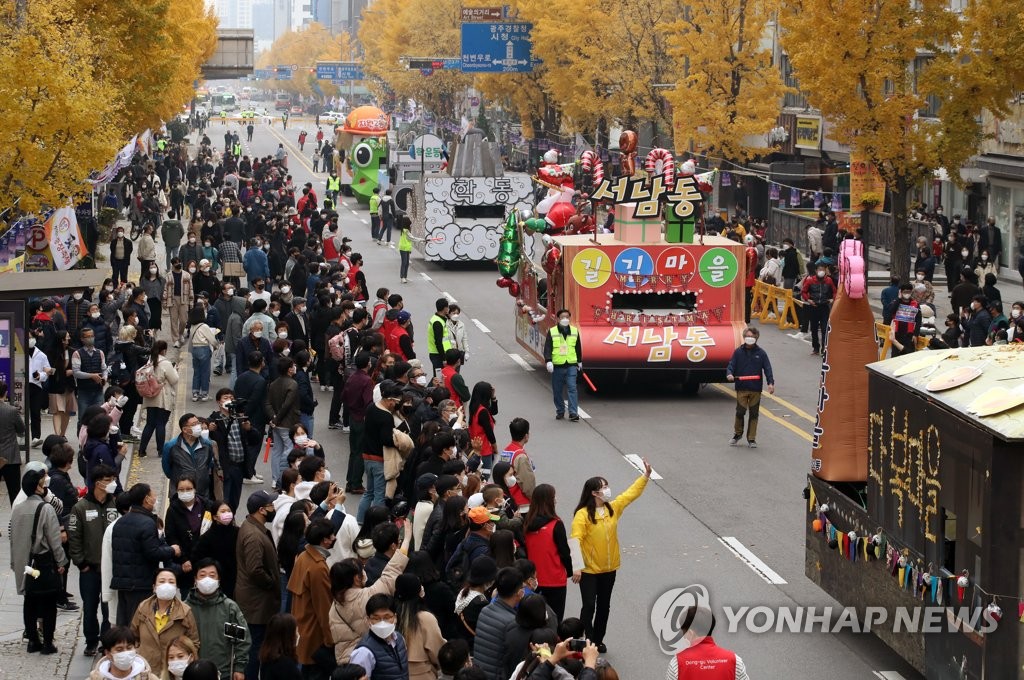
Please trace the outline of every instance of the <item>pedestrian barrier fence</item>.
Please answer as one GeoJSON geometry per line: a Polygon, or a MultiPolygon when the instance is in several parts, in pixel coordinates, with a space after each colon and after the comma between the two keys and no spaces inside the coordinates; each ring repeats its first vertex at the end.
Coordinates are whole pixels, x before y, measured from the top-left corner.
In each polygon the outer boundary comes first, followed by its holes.
{"type": "Polygon", "coordinates": [[[793,290],[776,286],[757,280],[754,285],[751,312],[752,318],[756,316],[761,322],[766,322],[772,317],[780,330],[799,328],[799,320],[797,314],[796,305],[801,303],[793,297],[793,290]]]}
{"type": "MultiPolygon", "coordinates": [[[[875,321],[875,329],[876,341],[879,345],[879,360],[883,360],[889,357],[891,351],[892,345],[890,337],[890,326],[881,322],[875,321]]],[[[926,349],[929,343],[929,338],[919,335],[916,339],[916,350],[920,351],[926,349]]]]}

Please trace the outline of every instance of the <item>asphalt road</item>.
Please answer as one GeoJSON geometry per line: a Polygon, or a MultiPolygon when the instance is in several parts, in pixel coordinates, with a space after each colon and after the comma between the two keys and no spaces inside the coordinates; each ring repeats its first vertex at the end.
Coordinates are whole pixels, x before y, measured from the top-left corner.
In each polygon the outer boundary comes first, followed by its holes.
{"type": "MultiPolygon", "coordinates": [[[[647,382],[604,388],[596,395],[580,393],[584,418],[577,424],[554,420],[548,375],[515,341],[513,300],[494,283],[499,274],[490,266],[443,268],[413,255],[410,284],[399,283],[397,250],[372,244],[367,213],[350,198],[340,208],[342,230],[364,256],[370,292],[382,285],[402,294],[421,338],[436,297],[446,294],[459,302],[470,333],[470,358],[463,371],[470,384],[484,379],[496,386],[500,407],[496,431],[504,440],[510,418],[521,415],[533,424],[529,448],[539,479],[559,488],[559,512],[570,519],[584,479],[596,474],[608,478],[614,494],[624,490],[639,473],[624,456],[647,456],[659,476],[624,514],[619,530],[624,558],[614,593],[608,638],[608,658],[624,678],[661,678],[669,658],[661,653],[650,625],[650,608],[660,594],[672,588],[701,583],[709,590],[712,606],[839,606],[804,576],[804,528],[806,504],[801,495],[809,465],[809,449],[820,364],[808,345],[772,327],[763,329],[761,343],[773,360],[778,393],[762,403],[758,450],[729,447],[734,403],[730,387],[710,384],[694,398],[683,397],[677,385],[647,382]],[[526,357],[529,371],[511,355],[526,357]]],[[[915,678],[920,676],[873,636],[852,634],[730,633],[721,619],[715,640],[742,655],[752,678],[915,678]]],[[[298,123],[283,132],[279,120],[271,130],[259,125],[252,144],[243,143],[246,154],[268,155],[284,142],[296,186],[311,180],[322,198],[326,174],[312,175],[310,143],[301,155],[297,147],[298,123]]],[[[321,399],[316,430],[334,468],[341,471],[347,455],[347,438],[326,429],[326,400],[321,399]]],[[[578,613],[578,590],[570,585],[567,614],[578,613]]],[[[223,129],[216,121],[207,131],[214,144],[222,144],[223,129]]]]}

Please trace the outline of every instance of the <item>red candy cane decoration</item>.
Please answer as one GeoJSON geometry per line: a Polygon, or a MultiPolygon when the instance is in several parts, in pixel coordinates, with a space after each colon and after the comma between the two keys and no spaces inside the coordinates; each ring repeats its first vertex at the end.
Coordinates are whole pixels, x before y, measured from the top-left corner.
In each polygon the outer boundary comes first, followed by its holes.
{"type": "Polygon", "coordinates": [[[666,187],[670,188],[674,188],[675,184],[675,162],[673,154],[665,148],[654,148],[647,155],[645,161],[645,171],[652,176],[655,174],[657,161],[663,161],[662,173],[666,187]]]}
{"type": "Polygon", "coordinates": [[[599,156],[592,150],[585,150],[581,155],[581,167],[583,171],[590,174],[595,187],[603,181],[604,177],[604,168],[603,163],[599,156]]]}

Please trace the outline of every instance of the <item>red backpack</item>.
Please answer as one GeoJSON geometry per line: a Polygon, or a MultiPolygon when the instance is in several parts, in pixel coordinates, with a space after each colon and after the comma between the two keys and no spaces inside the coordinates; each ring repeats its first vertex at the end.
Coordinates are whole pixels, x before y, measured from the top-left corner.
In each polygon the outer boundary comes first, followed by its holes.
{"type": "Polygon", "coordinates": [[[142,398],[154,398],[160,394],[163,386],[159,381],[155,373],[155,367],[151,360],[135,372],[135,382],[136,388],[142,398]]]}
{"type": "Polygon", "coordinates": [[[328,340],[328,349],[331,359],[337,362],[343,361],[345,357],[345,332],[339,332],[328,340]]]}

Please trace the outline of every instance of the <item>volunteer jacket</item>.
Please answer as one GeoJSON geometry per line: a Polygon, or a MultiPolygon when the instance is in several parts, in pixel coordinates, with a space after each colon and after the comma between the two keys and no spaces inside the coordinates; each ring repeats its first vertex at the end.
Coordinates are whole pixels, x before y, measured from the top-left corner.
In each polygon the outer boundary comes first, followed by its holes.
{"type": "Polygon", "coordinates": [[[591,522],[586,508],[582,508],[575,513],[571,527],[571,537],[579,542],[584,564],[582,571],[592,574],[606,573],[618,570],[621,562],[620,550],[617,532],[617,525],[623,511],[642,494],[648,482],[647,477],[641,475],[628,489],[607,504],[615,511],[610,516],[604,507],[596,508],[595,521],[591,522]]]}

